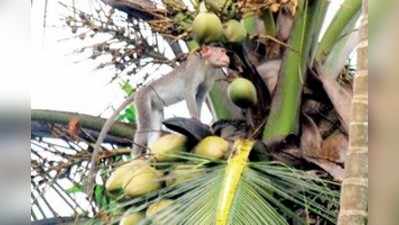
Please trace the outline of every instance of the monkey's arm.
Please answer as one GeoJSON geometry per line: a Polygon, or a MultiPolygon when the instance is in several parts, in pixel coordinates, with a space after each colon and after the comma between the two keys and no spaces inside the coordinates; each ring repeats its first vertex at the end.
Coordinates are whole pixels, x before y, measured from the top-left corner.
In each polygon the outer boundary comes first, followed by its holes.
{"type": "Polygon", "coordinates": [[[90,199],[94,185],[96,173],[97,156],[101,149],[101,145],[103,142],[108,132],[117,119],[118,115],[129,105],[134,102],[134,94],[132,94],[119,106],[107,120],[102,128],[94,146],[94,150],[92,154],[90,165],[91,165],[89,175],[87,182],[86,192],[90,199]]]}

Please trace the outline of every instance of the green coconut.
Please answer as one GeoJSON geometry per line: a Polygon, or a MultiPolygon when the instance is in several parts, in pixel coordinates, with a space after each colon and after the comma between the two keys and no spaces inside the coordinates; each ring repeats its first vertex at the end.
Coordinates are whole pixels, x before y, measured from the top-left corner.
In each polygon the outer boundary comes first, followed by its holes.
{"type": "Polygon", "coordinates": [[[135,212],[137,213],[133,213],[125,215],[122,217],[119,223],[119,225],[138,225],[145,217],[143,213],[141,213],[135,212]]]}
{"type": "Polygon", "coordinates": [[[148,217],[152,217],[159,212],[164,209],[165,209],[173,204],[174,202],[173,200],[165,199],[164,199],[152,204],[147,208],[146,215],[148,217]]]}
{"type": "Polygon", "coordinates": [[[247,36],[247,31],[243,25],[239,21],[235,20],[230,20],[224,24],[224,34],[227,40],[230,42],[236,43],[241,42],[245,40],[247,36]]]}
{"type": "Polygon", "coordinates": [[[238,106],[242,108],[246,108],[255,105],[257,102],[257,94],[256,89],[252,82],[250,80],[242,78],[236,78],[233,82],[229,84],[228,90],[228,94],[233,103],[238,106]]]}
{"type": "Polygon", "coordinates": [[[197,15],[192,24],[192,29],[194,36],[197,41],[201,43],[206,42],[204,43],[215,42],[221,40],[223,37],[223,27],[221,22],[219,18],[216,14],[212,13],[208,13],[202,12],[197,15]]]}
{"type": "Polygon", "coordinates": [[[244,15],[241,20],[241,23],[248,34],[252,35],[256,33],[256,18],[255,14],[251,13],[247,13],[249,14],[244,15]]]}
{"type": "Polygon", "coordinates": [[[194,149],[194,153],[207,158],[214,160],[221,159],[228,151],[229,147],[229,143],[224,139],[220,137],[216,136],[208,136],[202,140],[196,145],[194,149]]]}
{"type": "Polygon", "coordinates": [[[158,161],[169,161],[175,159],[174,155],[178,155],[181,152],[186,150],[186,147],[187,139],[185,136],[178,134],[169,134],[161,137],[156,141],[152,144],[149,147],[154,158],[158,161]]]}
{"type": "Polygon", "coordinates": [[[131,197],[136,197],[157,190],[161,187],[161,179],[162,173],[158,171],[154,168],[148,164],[145,164],[137,168],[133,171],[129,172],[125,177],[123,185],[123,189],[125,194],[131,197]]]}
{"type": "Polygon", "coordinates": [[[105,186],[106,190],[109,191],[113,191],[122,188],[124,182],[127,175],[136,169],[146,164],[144,160],[134,160],[117,168],[110,176],[107,180],[105,186]]]}
{"type": "Polygon", "coordinates": [[[196,165],[178,165],[170,172],[171,173],[167,176],[171,178],[166,180],[166,184],[169,186],[181,184],[200,176],[204,174],[204,170],[200,166],[200,168],[196,165]]]}

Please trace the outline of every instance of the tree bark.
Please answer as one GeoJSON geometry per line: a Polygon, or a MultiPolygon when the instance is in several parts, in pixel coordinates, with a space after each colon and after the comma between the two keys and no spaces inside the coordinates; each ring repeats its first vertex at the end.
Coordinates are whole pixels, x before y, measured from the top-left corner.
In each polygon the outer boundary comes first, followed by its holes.
{"type": "Polygon", "coordinates": [[[351,119],[349,130],[349,145],[345,167],[345,176],[342,185],[340,207],[340,211],[338,219],[338,225],[363,225],[367,224],[368,210],[368,25],[368,0],[363,0],[362,18],[360,30],[360,44],[357,51],[358,56],[358,71],[354,81],[354,94],[352,102],[351,119]]]}

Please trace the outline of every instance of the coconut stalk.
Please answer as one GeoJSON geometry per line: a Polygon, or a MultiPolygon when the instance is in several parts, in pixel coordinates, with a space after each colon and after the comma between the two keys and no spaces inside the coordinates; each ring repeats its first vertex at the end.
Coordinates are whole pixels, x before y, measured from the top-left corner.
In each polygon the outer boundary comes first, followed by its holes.
{"type": "Polygon", "coordinates": [[[313,35],[310,53],[310,63],[309,67],[313,67],[314,59],[315,59],[318,48],[319,38],[321,34],[321,29],[324,23],[324,20],[328,10],[330,3],[329,1],[321,1],[316,9],[313,22],[315,31],[314,30],[313,35]]]}
{"type": "Polygon", "coordinates": [[[361,7],[362,0],[345,0],[342,4],[338,12],[334,17],[331,23],[328,27],[319,45],[316,55],[316,61],[323,62],[330,52],[334,46],[339,40],[341,37],[342,32],[345,28],[356,15],[361,7]]]}
{"type": "Polygon", "coordinates": [[[229,224],[229,213],[233,204],[241,177],[243,172],[247,165],[249,155],[252,148],[255,143],[253,140],[243,139],[242,140],[238,139],[234,144],[234,149],[238,150],[237,154],[234,155],[228,162],[228,164],[225,169],[225,174],[224,179],[222,185],[221,193],[219,196],[219,202],[218,206],[216,210],[216,225],[225,225],[229,224]]]}
{"type": "Polygon", "coordinates": [[[354,94],[352,102],[351,120],[349,130],[349,146],[347,156],[345,163],[345,176],[342,185],[340,207],[340,211],[338,219],[338,225],[362,225],[367,224],[368,210],[368,25],[368,0],[363,1],[361,28],[360,33],[360,44],[357,50],[358,58],[358,72],[354,79],[354,94]]]}
{"type": "Polygon", "coordinates": [[[299,108],[301,99],[302,86],[305,79],[305,66],[307,61],[308,49],[306,45],[310,45],[310,41],[305,39],[311,34],[307,32],[308,12],[308,0],[302,0],[298,2],[298,10],[295,18],[295,22],[288,44],[291,48],[286,49],[280,73],[275,96],[272,101],[271,111],[266,124],[263,134],[263,140],[267,142],[281,139],[290,134],[296,133],[298,129],[299,108]]]}

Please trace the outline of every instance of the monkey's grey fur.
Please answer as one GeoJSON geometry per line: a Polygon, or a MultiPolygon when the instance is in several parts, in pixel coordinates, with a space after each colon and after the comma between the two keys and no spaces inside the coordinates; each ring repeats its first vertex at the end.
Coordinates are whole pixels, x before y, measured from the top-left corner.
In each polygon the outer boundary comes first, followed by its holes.
{"type": "Polygon", "coordinates": [[[88,194],[95,176],[96,166],[96,160],[102,143],[107,133],[111,128],[121,111],[134,102],[138,113],[137,129],[134,137],[133,150],[136,153],[142,153],[148,144],[160,137],[163,117],[163,108],[178,102],[185,100],[191,117],[196,119],[200,119],[201,108],[209,91],[212,87],[215,81],[223,77],[222,67],[228,66],[229,60],[224,49],[215,47],[204,47],[200,55],[196,54],[190,55],[186,62],[181,64],[171,72],[147,85],[138,89],[135,95],[131,95],[120,105],[106,122],[103,127],[94,146],[94,151],[92,155],[90,173],[92,177],[89,177],[88,194]]]}

